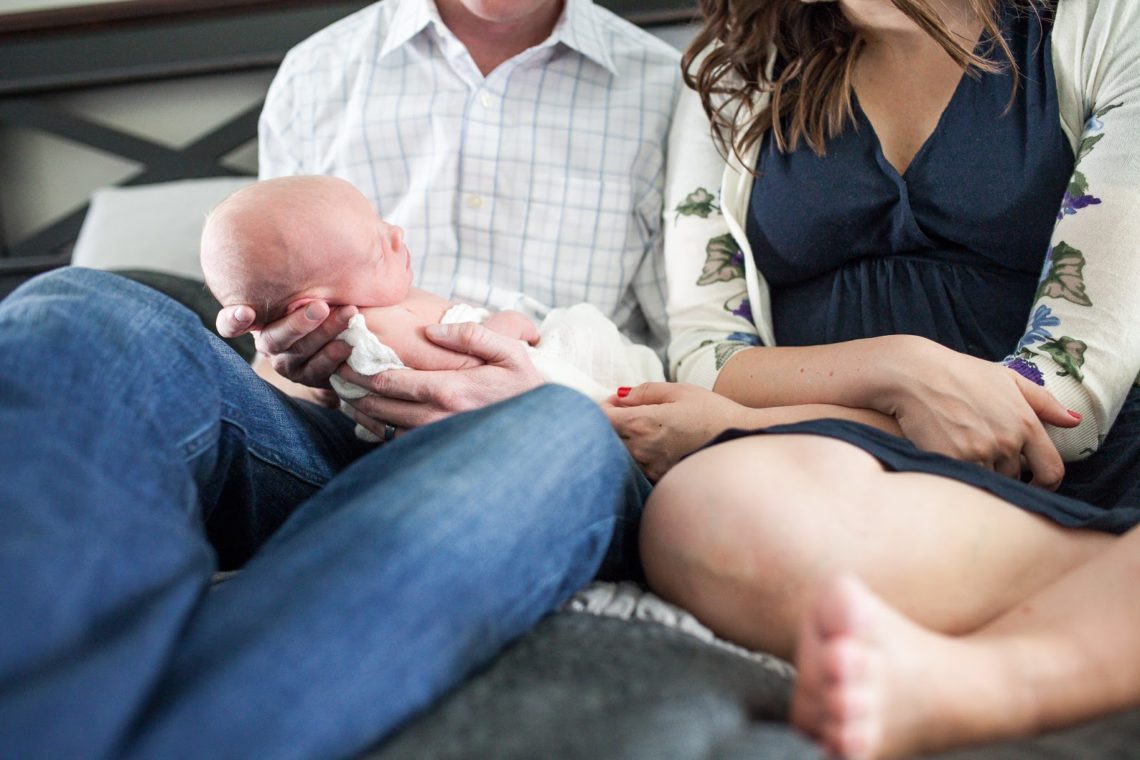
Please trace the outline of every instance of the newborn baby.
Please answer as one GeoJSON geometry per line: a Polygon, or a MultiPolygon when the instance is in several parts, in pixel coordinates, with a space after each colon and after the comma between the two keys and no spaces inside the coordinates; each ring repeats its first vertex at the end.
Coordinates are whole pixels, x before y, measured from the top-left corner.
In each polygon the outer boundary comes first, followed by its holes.
{"type": "MultiPolygon", "coordinates": [[[[424,335],[426,325],[474,320],[497,332],[530,344],[532,361],[547,380],[572,386],[601,402],[619,386],[664,379],[660,361],[652,350],[630,343],[600,311],[586,304],[551,311],[539,328],[523,313],[508,310],[491,313],[412,287],[412,267],[402,230],[381,220],[365,197],[351,183],[329,176],[295,176],[261,181],[241,189],[222,202],[207,218],[201,242],[201,262],[206,284],[223,306],[249,304],[256,314],[252,329],[258,329],[317,299],[333,305],[356,305],[360,311],[340,338],[354,347],[348,364],[364,376],[402,366],[423,370],[452,370],[475,366],[482,360],[437,346],[424,335]]],[[[334,376],[330,381],[341,398],[359,397],[365,391],[334,376]]]]}

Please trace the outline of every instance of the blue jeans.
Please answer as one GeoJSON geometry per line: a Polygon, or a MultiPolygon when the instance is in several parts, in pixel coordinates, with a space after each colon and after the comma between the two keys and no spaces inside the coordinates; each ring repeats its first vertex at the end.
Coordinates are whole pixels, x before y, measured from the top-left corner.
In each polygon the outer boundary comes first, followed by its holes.
{"type": "Polygon", "coordinates": [[[118,756],[220,758],[342,757],[366,749],[490,658],[597,573],[602,562],[635,563],[629,549],[647,486],[595,405],[571,391],[553,386],[424,428],[376,449],[359,443],[341,414],[286,398],[265,384],[186,309],[145,287],[106,273],[70,268],[32,280],[0,304],[0,735],[0,756],[26,758],[118,756]],[[217,567],[240,567],[243,571],[219,585],[210,582],[217,567]]]}

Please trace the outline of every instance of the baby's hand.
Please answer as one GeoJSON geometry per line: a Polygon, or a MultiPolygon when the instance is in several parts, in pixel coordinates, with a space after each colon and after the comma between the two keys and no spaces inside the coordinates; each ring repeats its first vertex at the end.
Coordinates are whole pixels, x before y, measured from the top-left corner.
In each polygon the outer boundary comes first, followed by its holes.
{"type": "Polygon", "coordinates": [[[524,341],[533,346],[538,344],[540,335],[537,328],[532,320],[520,312],[509,310],[505,310],[491,315],[484,323],[486,327],[504,336],[524,341]]]}

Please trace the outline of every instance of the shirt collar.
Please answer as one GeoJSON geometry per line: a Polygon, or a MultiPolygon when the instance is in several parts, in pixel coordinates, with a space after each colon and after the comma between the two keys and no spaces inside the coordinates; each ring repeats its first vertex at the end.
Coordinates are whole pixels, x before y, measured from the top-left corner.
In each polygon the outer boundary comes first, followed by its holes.
{"type": "Polygon", "coordinates": [[[616,76],[620,73],[615,64],[598,18],[599,9],[595,8],[592,0],[566,0],[565,11],[551,34],[552,41],[560,42],[605,68],[616,76]]]}
{"type": "MultiPolygon", "coordinates": [[[[615,76],[619,74],[597,19],[597,13],[592,0],[566,0],[566,6],[550,37],[544,45],[560,42],[607,69],[615,76]]],[[[446,29],[432,0],[394,0],[395,7],[392,13],[388,33],[379,53],[381,58],[408,42],[431,23],[445,38],[454,36],[446,29]]]]}
{"type": "Polygon", "coordinates": [[[380,59],[402,46],[422,31],[430,23],[435,22],[441,29],[443,25],[434,4],[431,0],[388,0],[395,6],[389,24],[388,32],[379,53],[380,59]]]}

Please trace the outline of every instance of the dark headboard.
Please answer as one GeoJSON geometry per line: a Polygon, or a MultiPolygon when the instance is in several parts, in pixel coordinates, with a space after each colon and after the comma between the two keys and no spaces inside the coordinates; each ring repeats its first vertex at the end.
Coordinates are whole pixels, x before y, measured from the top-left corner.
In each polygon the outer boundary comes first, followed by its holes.
{"type": "MultiPolygon", "coordinates": [[[[44,11],[0,15],[0,128],[32,129],[133,161],[140,169],[117,184],[130,185],[238,173],[221,163],[221,158],[255,137],[260,102],[216,125],[189,144],[175,148],[61,109],[53,101],[57,95],[110,86],[236,72],[276,69],[287,50],[317,30],[369,4],[372,0],[132,0],[44,11]]],[[[86,206],[72,209],[18,240],[9,239],[4,230],[4,197],[27,188],[0,187],[0,294],[31,274],[65,264],[86,212],[86,206]]],[[[695,16],[695,0],[598,0],[601,4],[643,26],[687,23],[695,16]]]]}

